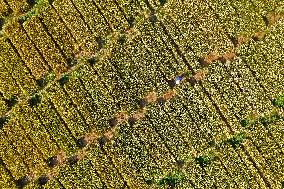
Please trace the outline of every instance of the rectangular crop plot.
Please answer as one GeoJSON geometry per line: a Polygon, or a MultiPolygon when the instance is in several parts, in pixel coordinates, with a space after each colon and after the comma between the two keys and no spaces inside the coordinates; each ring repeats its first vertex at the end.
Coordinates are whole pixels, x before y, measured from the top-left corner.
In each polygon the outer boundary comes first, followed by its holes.
{"type": "Polygon", "coordinates": [[[65,55],[61,53],[60,49],[57,48],[57,45],[53,40],[49,34],[45,31],[41,22],[38,18],[34,17],[32,17],[32,18],[25,22],[23,26],[34,43],[38,49],[39,49],[43,56],[46,61],[52,69],[56,75],[60,75],[62,73],[67,71],[68,67],[66,62],[65,55]]]}
{"type": "MultiPolygon", "coordinates": [[[[45,159],[55,155],[59,150],[57,145],[54,141],[52,137],[49,133],[47,129],[42,123],[42,121],[39,116],[37,110],[35,110],[39,107],[33,108],[30,107],[26,104],[22,104],[20,107],[15,110],[15,112],[17,115],[19,122],[23,127],[33,141],[35,145],[39,148],[45,159]]],[[[39,108],[42,108],[41,104],[39,108]]]]}
{"type": "Polygon", "coordinates": [[[75,7],[71,0],[56,0],[52,3],[55,8],[59,16],[60,16],[74,36],[78,43],[78,45],[82,47],[84,51],[89,52],[96,52],[98,49],[98,45],[93,35],[88,26],[75,7]]]}
{"type": "MultiPolygon", "coordinates": [[[[8,78],[12,76],[14,83],[18,83],[23,91],[24,95],[26,96],[34,93],[38,88],[33,76],[32,76],[30,71],[23,62],[21,58],[19,56],[13,45],[6,40],[5,40],[3,41],[2,41],[1,45],[3,49],[1,52],[1,56],[3,59],[2,66],[6,68],[5,71],[8,71],[10,75],[8,78]]],[[[16,84],[14,88],[16,88],[17,84],[16,84]]]]}
{"type": "Polygon", "coordinates": [[[75,126],[66,124],[63,119],[57,111],[61,111],[55,108],[56,98],[53,98],[52,101],[49,99],[51,93],[55,91],[54,87],[52,88],[48,88],[47,91],[42,98],[40,108],[37,109],[38,114],[43,124],[48,132],[56,142],[59,145],[57,146],[67,154],[65,155],[70,155],[78,150],[78,148],[76,144],[76,134],[80,128],[75,128],[75,126]],[[69,126],[73,126],[73,128],[71,127],[69,126]]]}
{"type": "Polygon", "coordinates": [[[165,26],[168,31],[173,34],[174,40],[178,43],[182,50],[185,54],[189,51],[193,51],[197,57],[202,57],[210,53],[221,54],[225,52],[229,49],[233,47],[233,45],[229,39],[221,25],[219,20],[215,16],[211,9],[208,6],[196,1],[189,3],[170,3],[165,6],[158,14],[165,26]]]}
{"type": "MultiPolygon", "coordinates": [[[[92,66],[87,63],[83,63],[81,67],[79,67],[77,71],[79,76],[80,81],[85,89],[91,97],[91,103],[93,106],[93,111],[95,118],[96,116],[95,124],[95,128],[102,132],[110,128],[110,124],[109,123],[110,119],[114,117],[116,113],[120,110],[117,106],[116,102],[110,94],[105,85],[98,75],[93,69],[92,66]]],[[[81,108],[86,105],[80,105],[82,107],[81,108]]]]}
{"type": "Polygon", "coordinates": [[[1,158],[14,178],[17,179],[21,178],[21,177],[26,175],[28,171],[27,165],[23,160],[22,158],[16,150],[16,149],[12,144],[7,138],[3,130],[0,130],[0,154],[2,158],[1,158]]]}
{"type": "Polygon", "coordinates": [[[108,23],[100,13],[101,12],[97,9],[99,8],[91,1],[90,0],[86,1],[74,1],[75,6],[76,6],[80,13],[83,17],[85,21],[88,25],[92,31],[95,36],[103,38],[110,34],[111,30],[109,23],[108,23]]]}
{"type": "Polygon", "coordinates": [[[14,118],[12,118],[4,128],[4,130],[7,135],[8,141],[9,139],[14,146],[11,145],[10,148],[15,148],[19,153],[30,170],[34,170],[34,174],[37,175],[42,173],[47,167],[43,159],[42,153],[39,150],[30,139],[26,132],[22,127],[19,122],[19,121],[14,118]]]}
{"type": "MultiPolygon", "coordinates": [[[[61,87],[55,84],[55,86],[53,86],[53,89],[57,89],[52,92],[48,91],[48,93],[46,94],[49,98],[51,102],[53,102],[54,106],[59,114],[67,125],[70,130],[75,137],[78,138],[90,131],[90,129],[88,125],[89,122],[83,119],[81,114],[76,107],[72,102],[72,99],[61,87]]],[[[85,109],[82,110],[85,111],[85,109]]],[[[83,104],[78,104],[81,105],[83,104]]],[[[87,105],[89,104],[84,104],[87,105]]]]}
{"type": "Polygon", "coordinates": [[[28,68],[29,68],[36,79],[40,79],[41,78],[48,73],[49,69],[46,63],[36,47],[35,47],[33,42],[30,39],[21,25],[17,22],[14,22],[10,24],[8,28],[7,27],[5,32],[6,32],[13,45],[16,49],[22,59],[26,64],[28,68]]]}
{"type": "Polygon", "coordinates": [[[43,12],[40,16],[40,18],[43,24],[47,31],[46,32],[50,33],[57,44],[63,52],[67,58],[72,58],[76,52],[76,39],[72,34],[72,33],[60,16],[58,14],[55,9],[54,10],[51,6],[45,9],[47,10],[43,12]]]}
{"type": "Polygon", "coordinates": [[[3,55],[1,52],[0,60],[1,64],[0,65],[0,73],[1,71],[0,78],[0,90],[3,95],[3,99],[4,97],[7,101],[7,99],[11,99],[14,96],[23,96],[23,92],[18,84],[10,74],[10,73],[6,68],[3,63],[5,62],[5,60],[3,55]]]}

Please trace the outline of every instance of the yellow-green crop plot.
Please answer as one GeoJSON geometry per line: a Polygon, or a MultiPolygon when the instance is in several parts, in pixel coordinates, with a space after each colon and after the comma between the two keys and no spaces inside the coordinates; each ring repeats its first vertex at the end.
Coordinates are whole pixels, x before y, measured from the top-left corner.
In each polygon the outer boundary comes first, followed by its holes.
{"type": "Polygon", "coordinates": [[[284,188],[284,9],[284,3],[279,0],[99,0],[0,0],[0,188],[7,189],[21,188],[40,189],[73,189],[120,188],[137,189],[176,188],[185,189],[196,188],[207,189],[211,188],[254,189],[262,188],[279,189],[284,188]]]}

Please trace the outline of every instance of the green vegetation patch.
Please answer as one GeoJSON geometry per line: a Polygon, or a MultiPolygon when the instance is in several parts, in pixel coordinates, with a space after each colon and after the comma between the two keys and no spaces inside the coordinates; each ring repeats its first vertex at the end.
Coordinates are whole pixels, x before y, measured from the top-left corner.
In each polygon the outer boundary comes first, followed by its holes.
{"type": "Polygon", "coordinates": [[[1,117],[0,118],[0,129],[2,129],[5,124],[9,121],[9,117],[5,116],[1,117]]]}
{"type": "Polygon", "coordinates": [[[270,115],[265,115],[259,118],[259,121],[265,126],[267,126],[272,123],[279,120],[280,118],[281,120],[281,116],[279,114],[275,113],[274,113],[270,115]]]}
{"type": "Polygon", "coordinates": [[[35,95],[31,97],[29,101],[29,105],[32,107],[37,105],[37,104],[41,102],[41,96],[39,94],[35,94],[35,95]]]}
{"type": "Polygon", "coordinates": [[[171,187],[172,188],[176,186],[180,183],[185,179],[185,176],[180,172],[175,172],[177,171],[173,172],[164,177],[158,181],[158,185],[167,186],[171,187]]]}
{"type": "Polygon", "coordinates": [[[49,82],[53,81],[56,77],[54,73],[52,72],[50,73],[43,78],[39,79],[36,81],[38,85],[42,88],[46,86],[49,82]]]}
{"type": "Polygon", "coordinates": [[[273,104],[276,106],[284,109],[284,94],[281,95],[275,99],[273,100],[273,104]]]}
{"type": "Polygon", "coordinates": [[[202,167],[204,167],[210,165],[215,158],[214,156],[209,156],[205,155],[203,156],[199,156],[196,158],[195,159],[198,164],[202,167]]]}
{"type": "Polygon", "coordinates": [[[245,128],[249,127],[249,126],[254,124],[256,122],[254,120],[250,118],[247,118],[240,121],[241,126],[245,128]]]}
{"type": "Polygon", "coordinates": [[[64,74],[59,80],[59,84],[62,86],[69,81],[70,77],[68,74],[64,74]]]}
{"type": "Polygon", "coordinates": [[[15,97],[14,94],[10,99],[6,101],[7,105],[9,108],[10,109],[18,103],[18,99],[16,95],[15,97]]]}
{"type": "Polygon", "coordinates": [[[40,14],[45,11],[47,7],[48,7],[50,3],[49,4],[49,0],[35,0],[30,4],[33,5],[33,8],[24,15],[25,16],[20,17],[21,22],[24,22],[30,19],[31,17],[36,16],[40,14]]]}
{"type": "Polygon", "coordinates": [[[159,0],[161,6],[165,5],[167,2],[167,0],[159,0]]]}
{"type": "Polygon", "coordinates": [[[229,141],[227,141],[231,146],[232,144],[232,147],[236,149],[236,147],[237,149],[240,145],[246,138],[245,134],[241,133],[235,135],[231,138],[227,140],[229,141]]]}

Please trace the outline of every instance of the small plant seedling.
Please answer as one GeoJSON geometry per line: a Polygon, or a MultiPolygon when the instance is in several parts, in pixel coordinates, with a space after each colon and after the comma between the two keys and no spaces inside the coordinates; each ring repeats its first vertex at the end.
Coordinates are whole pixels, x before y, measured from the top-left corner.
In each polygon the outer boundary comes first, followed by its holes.
{"type": "Polygon", "coordinates": [[[58,158],[55,156],[48,158],[47,161],[47,165],[52,168],[58,165],[59,163],[58,158]]]}
{"type": "Polygon", "coordinates": [[[66,74],[62,76],[59,80],[59,84],[62,86],[68,82],[69,80],[69,75],[66,74]]]}
{"type": "Polygon", "coordinates": [[[98,62],[98,58],[96,57],[92,57],[88,59],[87,62],[92,65],[94,65],[98,62]]]}
{"type": "Polygon", "coordinates": [[[40,104],[41,98],[41,96],[37,94],[34,95],[34,97],[33,95],[29,101],[29,104],[31,107],[36,106],[39,102],[40,104]]]}
{"type": "Polygon", "coordinates": [[[37,0],[27,0],[27,3],[31,6],[33,7],[37,2],[37,0]]]}
{"type": "Polygon", "coordinates": [[[43,175],[39,177],[38,182],[40,185],[44,185],[47,184],[48,180],[49,182],[49,177],[47,175],[43,175]]]}
{"type": "Polygon", "coordinates": [[[66,61],[68,66],[71,67],[72,67],[78,64],[78,60],[75,58],[67,58],[66,61]]]}
{"type": "Polygon", "coordinates": [[[7,105],[10,109],[16,104],[17,104],[18,100],[19,99],[15,96],[13,96],[8,100],[6,101],[7,105]]]}
{"type": "Polygon", "coordinates": [[[126,35],[125,34],[121,34],[118,39],[119,44],[123,45],[126,41],[126,35]]]}
{"type": "Polygon", "coordinates": [[[1,116],[3,117],[0,117],[0,129],[2,129],[5,124],[9,121],[9,117],[5,116],[1,116]]]}
{"type": "Polygon", "coordinates": [[[107,138],[104,136],[103,136],[99,138],[98,141],[101,147],[103,147],[107,142],[107,138]]]}
{"type": "Polygon", "coordinates": [[[132,116],[128,118],[128,121],[129,125],[132,125],[130,126],[134,125],[137,120],[135,117],[132,116]]]}
{"type": "Polygon", "coordinates": [[[79,159],[78,155],[73,155],[75,156],[70,156],[72,157],[68,158],[68,163],[72,165],[76,164],[79,160],[79,159]]]}
{"type": "Polygon", "coordinates": [[[273,105],[284,109],[284,94],[281,95],[277,98],[273,100],[273,105]]]}
{"type": "Polygon", "coordinates": [[[276,113],[275,113],[271,115],[266,115],[259,118],[261,119],[259,119],[261,123],[265,126],[267,126],[272,123],[280,119],[281,117],[276,113]]]}
{"type": "Polygon", "coordinates": [[[237,134],[228,140],[228,143],[232,145],[233,149],[234,147],[235,149],[239,147],[240,145],[245,139],[246,138],[244,134],[242,133],[238,133],[240,134],[237,134]]]}
{"type": "Polygon", "coordinates": [[[29,177],[27,176],[25,176],[21,178],[16,181],[16,184],[18,188],[24,188],[30,181],[29,177]]]}
{"type": "Polygon", "coordinates": [[[196,158],[195,157],[196,162],[202,167],[208,166],[211,162],[212,162],[213,158],[209,156],[200,156],[196,158]]]}
{"type": "Polygon", "coordinates": [[[167,0],[159,0],[161,6],[165,5],[167,2],[167,0]]]}
{"type": "Polygon", "coordinates": [[[80,147],[78,148],[82,148],[86,146],[87,146],[88,142],[85,138],[86,137],[82,137],[77,140],[77,145],[80,147]]]}
{"type": "Polygon", "coordinates": [[[104,47],[105,43],[106,42],[102,39],[104,38],[98,37],[96,37],[96,41],[100,50],[101,49],[104,47]]]}
{"type": "Polygon", "coordinates": [[[147,185],[151,185],[155,182],[151,179],[149,179],[145,181],[147,185]]]}
{"type": "Polygon", "coordinates": [[[252,123],[253,125],[253,121],[251,119],[247,118],[242,120],[241,119],[240,123],[242,127],[246,128],[250,126],[252,123]]]}
{"type": "Polygon", "coordinates": [[[141,99],[139,102],[139,106],[142,108],[146,107],[149,103],[148,102],[146,99],[141,99]]]}
{"type": "Polygon", "coordinates": [[[158,185],[166,185],[172,188],[178,185],[178,184],[184,180],[185,176],[180,172],[175,172],[171,173],[166,176],[158,181],[158,185]]]}
{"type": "Polygon", "coordinates": [[[178,167],[181,168],[185,165],[185,161],[183,160],[177,160],[176,162],[178,167]]]}
{"type": "Polygon", "coordinates": [[[157,16],[153,14],[151,14],[149,18],[150,22],[155,23],[158,21],[157,16]]]}
{"type": "Polygon", "coordinates": [[[127,19],[127,20],[130,27],[133,27],[134,25],[135,18],[132,16],[127,19]]]}
{"type": "Polygon", "coordinates": [[[0,18],[0,30],[2,30],[5,23],[5,19],[4,18],[0,18]]]}
{"type": "Polygon", "coordinates": [[[181,75],[184,77],[189,78],[193,77],[193,73],[190,71],[188,71],[183,74],[181,75]]]}
{"type": "Polygon", "coordinates": [[[50,73],[44,77],[40,79],[36,80],[37,84],[42,88],[46,86],[49,82],[53,81],[56,77],[54,73],[50,73]]]}
{"type": "Polygon", "coordinates": [[[42,88],[47,85],[47,80],[45,78],[41,78],[41,79],[36,80],[37,83],[40,88],[42,88]]]}
{"type": "Polygon", "coordinates": [[[118,123],[118,120],[115,118],[111,118],[109,121],[109,123],[111,127],[115,127],[118,123]]]}

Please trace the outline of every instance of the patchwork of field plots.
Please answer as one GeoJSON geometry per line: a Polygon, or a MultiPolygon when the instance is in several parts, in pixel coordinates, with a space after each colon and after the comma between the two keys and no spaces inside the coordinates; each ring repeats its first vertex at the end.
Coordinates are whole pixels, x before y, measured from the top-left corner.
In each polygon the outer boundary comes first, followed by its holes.
{"type": "Polygon", "coordinates": [[[263,188],[280,189],[284,187],[284,21],[284,3],[280,0],[147,0],[0,0],[0,173],[0,184],[2,188],[47,188],[81,188],[142,188],[263,188]]]}

